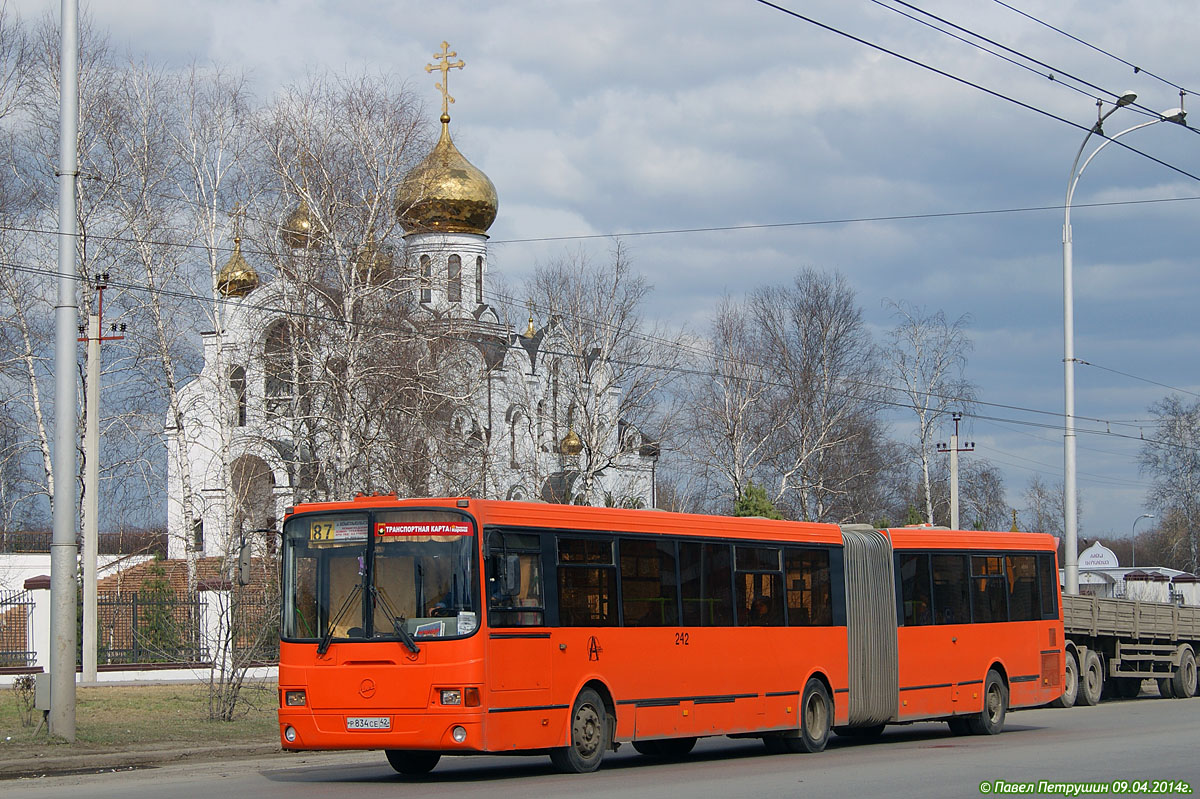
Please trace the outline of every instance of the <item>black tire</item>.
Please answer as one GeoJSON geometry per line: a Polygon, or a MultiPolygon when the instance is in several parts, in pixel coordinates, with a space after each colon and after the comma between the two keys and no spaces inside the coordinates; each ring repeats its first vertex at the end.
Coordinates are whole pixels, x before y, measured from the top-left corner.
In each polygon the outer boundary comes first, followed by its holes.
{"type": "Polygon", "coordinates": [[[1163,698],[1174,698],[1173,682],[1172,678],[1160,678],[1156,681],[1158,686],[1160,695],[1163,698]]]}
{"type": "Polygon", "coordinates": [[[593,689],[584,689],[575,700],[570,717],[570,741],[567,746],[555,749],[550,752],[551,759],[556,768],[565,773],[588,773],[597,769],[610,742],[609,721],[606,708],[600,696],[593,689]]]}
{"type": "Polygon", "coordinates": [[[958,736],[962,736],[971,734],[971,730],[966,717],[959,716],[951,718],[947,720],[948,725],[951,733],[958,736]]]}
{"type": "Polygon", "coordinates": [[[800,707],[801,724],[799,736],[786,736],[782,739],[789,752],[817,753],[823,751],[831,734],[833,721],[833,707],[831,698],[824,684],[820,679],[814,677],[809,679],[804,691],[800,707]]]}
{"type": "Polygon", "coordinates": [[[411,776],[423,775],[429,773],[436,766],[440,759],[440,754],[435,752],[400,750],[385,750],[386,757],[392,768],[398,773],[411,776]]]}
{"type": "Polygon", "coordinates": [[[995,735],[1002,731],[1009,703],[1009,693],[1007,685],[996,671],[990,669],[984,683],[983,707],[978,715],[967,716],[966,720],[970,732],[977,735],[995,735]]]}
{"type": "Polygon", "coordinates": [[[1197,666],[1194,654],[1189,647],[1184,647],[1181,654],[1180,662],[1171,679],[1173,693],[1176,698],[1187,698],[1197,695],[1197,666]]]}
{"type": "Polygon", "coordinates": [[[1081,665],[1077,703],[1084,706],[1094,706],[1098,704],[1102,695],[1104,684],[1103,666],[1098,653],[1089,649],[1081,665]]]}
{"type": "Polygon", "coordinates": [[[834,731],[839,737],[843,737],[862,740],[873,739],[877,738],[883,734],[886,724],[878,724],[876,725],[861,727],[846,727],[842,726],[834,727],[834,731]]]}
{"type": "Polygon", "coordinates": [[[1079,667],[1074,651],[1066,650],[1065,655],[1063,691],[1060,697],[1051,702],[1051,707],[1066,708],[1073,707],[1077,701],[1079,686],[1079,667]]]}

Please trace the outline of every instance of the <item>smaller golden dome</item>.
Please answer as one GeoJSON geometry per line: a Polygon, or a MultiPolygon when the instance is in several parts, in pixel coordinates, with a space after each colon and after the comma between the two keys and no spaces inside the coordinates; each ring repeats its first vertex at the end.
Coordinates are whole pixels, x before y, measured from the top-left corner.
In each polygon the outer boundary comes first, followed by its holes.
{"type": "Polygon", "coordinates": [[[384,250],[375,243],[373,235],[368,235],[367,241],[356,253],[354,263],[357,276],[360,282],[378,284],[388,281],[392,274],[392,266],[393,262],[391,253],[384,250]]]}
{"type": "Polygon", "coordinates": [[[279,235],[284,244],[293,249],[304,249],[319,250],[326,231],[311,211],[304,199],[287,218],[280,227],[279,235]]]}
{"type": "Polygon", "coordinates": [[[572,456],[577,456],[583,451],[583,444],[581,440],[573,430],[569,430],[567,435],[560,444],[560,452],[565,455],[572,456]]]}
{"type": "Polygon", "coordinates": [[[402,226],[409,232],[431,231],[484,234],[496,218],[499,203],[495,187],[487,175],[473,165],[457,150],[450,137],[448,115],[442,115],[442,134],[431,154],[407,175],[396,194],[396,212],[402,226]]]}
{"type": "Polygon", "coordinates": [[[240,246],[240,238],[235,237],[233,253],[218,275],[217,282],[218,289],[224,297],[244,297],[260,285],[260,281],[256,272],[243,257],[240,246]]]}

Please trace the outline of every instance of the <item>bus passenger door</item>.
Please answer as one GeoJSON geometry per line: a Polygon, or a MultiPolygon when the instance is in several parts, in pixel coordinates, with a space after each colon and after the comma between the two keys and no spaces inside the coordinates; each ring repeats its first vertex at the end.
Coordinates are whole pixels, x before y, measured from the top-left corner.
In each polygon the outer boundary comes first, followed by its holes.
{"type": "Polygon", "coordinates": [[[553,727],[545,718],[545,708],[551,704],[552,674],[552,635],[546,625],[539,535],[488,531],[486,538],[488,549],[485,574],[487,589],[487,651],[486,656],[488,724],[488,749],[545,747],[558,743],[545,737],[553,727]]]}

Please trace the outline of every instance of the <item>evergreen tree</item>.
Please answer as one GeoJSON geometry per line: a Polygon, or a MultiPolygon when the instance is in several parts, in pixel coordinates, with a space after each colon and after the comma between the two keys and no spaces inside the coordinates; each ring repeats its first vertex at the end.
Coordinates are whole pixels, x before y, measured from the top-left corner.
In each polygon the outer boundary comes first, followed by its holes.
{"type": "Polygon", "coordinates": [[[736,502],[733,515],[741,517],[761,517],[771,519],[782,519],[783,517],[768,497],[763,487],[750,482],[736,502]]]}

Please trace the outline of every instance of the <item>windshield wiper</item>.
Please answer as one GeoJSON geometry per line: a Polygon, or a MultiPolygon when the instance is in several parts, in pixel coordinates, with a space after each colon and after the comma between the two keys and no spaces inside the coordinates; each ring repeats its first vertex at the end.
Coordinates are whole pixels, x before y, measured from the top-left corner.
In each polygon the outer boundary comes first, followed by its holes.
{"type": "Polygon", "coordinates": [[[354,585],[349,595],[337,613],[330,621],[326,632],[322,638],[318,646],[317,651],[318,656],[323,656],[328,649],[331,643],[336,625],[340,622],[352,605],[354,599],[358,596],[362,589],[361,582],[354,585]]]}
{"type": "Polygon", "coordinates": [[[414,654],[419,653],[420,649],[412,635],[406,630],[404,616],[397,614],[387,598],[386,594],[375,586],[371,586],[371,592],[382,605],[390,618],[395,632],[409,651],[414,654]]]}

